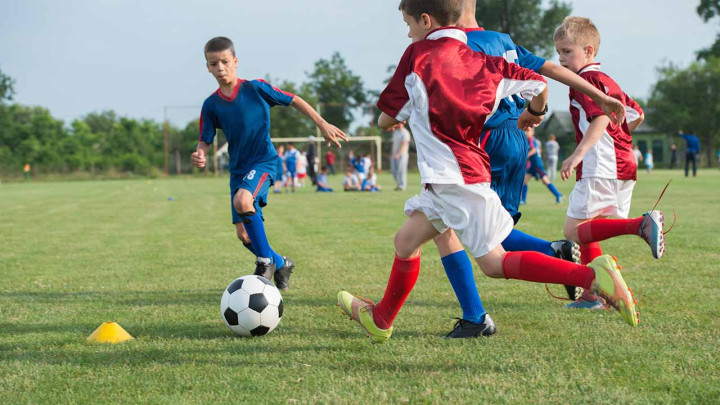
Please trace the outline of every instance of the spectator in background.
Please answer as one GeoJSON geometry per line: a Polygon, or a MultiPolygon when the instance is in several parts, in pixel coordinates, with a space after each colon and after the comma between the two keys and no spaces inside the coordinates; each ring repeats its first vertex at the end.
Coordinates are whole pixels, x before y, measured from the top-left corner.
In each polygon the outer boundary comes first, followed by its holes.
{"type": "Polygon", "coordinates": [[[286,179],[285,176],[286,171],[285,166],[284,155],[285,149],[284,145],[279,144],[276,149],[278,154],[278,158],[277,162],[276,171],[273,177],[273,193],[278,194],[282,192],[281,188],[283,184],[285,184],[286,179]]]}
{"type": "Polygon", "coordinates": [[[636,166],[639,167],[640,162],[643,160],[642,153],[639,148],[638,145],[634,145],[633,149],[633,153],[636,161],[636,166]]]}
{"type": "Polygon", "coordinates": [[[559,145],[554,134],[550,134],[548,141],[545,142],[545,153],[546,165],[548,169],[548,176],[551,181],[554,181],[556,175],[559,150],[559,145]]]}
{"type": "Polygon", "coordinates": [[[305,186],[305,180],[307,176],[308,170],[308,165],[309,165],[307,157],[306,152],[302,152],[298,157],[296,165],[297,182],[296,186],[303,187],[305,186]]]}
{"type": "Polygon", "coordinates": [[[24,165],[23,172],[26,182],[30,182],[31,178],[31,167],[29,163],[27,163],[24,165]]]}
{"type": "Polygon", "coordinates": [[[319,192],[333,192],[333,189],[328,186],[327,177],[329,170],[327,166],[322,166],[320,173],[317,174],[316,183],[317,188],[316,191],[319,192]]]}
{"type": "Polygon", "coordinates": [[[352,166],[348,166],[345,176],[343,179],[343,187],[344,191],[361,191],[361,184],[359,179],[356,174],[356,170],[352,166]]]}
{"type": "Polygon", "coordinates": [[[648,150],[645,157],[645,163],[647,172],[650,173],[654,167],[654,162],[653,155],[651,150],[648,150]]]}
{"type": "MultiPolygon", "coordinates": [[[[697,162],[696,158],[700,151],[700,143],[698,138],[692,133],[686,134],[681,129],[678,134],[686,141],[685,164],[685,177],[688,177],[689,173],[689,165],[692,161],[693,171],[693,177],[696,177],[697,169],[697,162]]],[[[688,131],[692,132],[692,130],[688,131]]]]}
{"type": "Polygon", "coordinates": [[[333,151],[329,149],[328,150],[325,154],[325,162],[330,174],[335,175],[335,155],[333,151]]]}
{"type": "Polygon", "coordinates": [[[316,172],[315,167],[317,154],[316,149],[316,145],[315,143],[316,139],[312,134],[308,138],[308,143],[306,156],[308,164],[307,165],[307,173],[311,180],[313,185],[316,185],[316,172]]]}
{"type": "Polygon", "coordinates": [[[395,189],[397,191],[404,190],[407,185],[407,170],[409,158],[409,151],[410,133],[405,127],[404,123],[400,123],[390,128],[393,132],[393,136],[391,162],[391,171],[392,175],[395,180],[397,185],[395,189]]]}
{"type": "Polygon", "coordinates": [[[670,162],[669,169],[673,169],[677,167],[677,149],[675,144],[670,145],[670,162]]]}

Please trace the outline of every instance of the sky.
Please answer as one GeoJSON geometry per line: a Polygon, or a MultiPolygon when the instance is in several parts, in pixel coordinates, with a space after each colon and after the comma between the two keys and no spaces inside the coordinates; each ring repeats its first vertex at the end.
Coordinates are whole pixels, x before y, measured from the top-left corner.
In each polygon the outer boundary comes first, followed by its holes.
{"type": "MultiPolygon", "coordinates": [[[[266,78],[304,82],[317,60],[330,58],[334,51],[340,52],[350,69],[362,78],[367,89],[382,90],[387,67],[396,63],[409,43],[406,27],[397,8],[398,0],[268,0],[199,0],[0,0],[0,70],[15,80],[15,101],[27,105],[38,105],[49,109],[53,116],[68,123],[91,112],[113,110],[121,116],[162,120],[166,105],[169,120],[180,127],[199,116],[199,105],[218,85],[206,69],[202,50],[206,40],[219,35],[228,36],[235,42],[239,63],[238,75],[245,79],[266,78]]],[[[703,23],[694,11],[699,0],[574,0],[572,14],[591,18],[598,27],[602,38],[598,58],[606,72],[631,96],[647,98],[657,78],[656,68],[669,62],[685,67],[693,61],[697,50],[709,46],[714,40],[719,25],[703,23]]],[[[560,84],[550,84],[550,110],[566,110],[568,106],[567,88],[560,84]]]]}

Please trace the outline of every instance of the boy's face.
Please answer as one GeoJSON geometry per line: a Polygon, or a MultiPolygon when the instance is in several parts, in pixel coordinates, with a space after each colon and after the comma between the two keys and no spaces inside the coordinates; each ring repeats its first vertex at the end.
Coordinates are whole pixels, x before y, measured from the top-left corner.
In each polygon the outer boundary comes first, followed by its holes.
{"type": "Polygon", "coordinates": [[[570,38],[565,38],[555,41],[556,50],[559,56],[559,61],[561,65],[576,73],[578,72],[584,67],[594,62],[594,50],[592,46],[583,47],[574,43],[570,38]]]}
{"type": "Polygon", "coordinates": [[[402,12],[403,19],[407,24],[409,29],[408,36],[412,42],[416,42],[424,39],[431,30],[432,24],[429,14],[421,14],[420,19],[418,20],[411,16],[405,13],[404,9],[402,12]]]}
{"type": "Polygon", "coordinates": [[[206,55],[207,66],[208,70],[214,77],[220,85],[234,84],[237,79],[236,72],[238,60],[232,53],[230,49],[218,52],[208,52],[206,55]]]}

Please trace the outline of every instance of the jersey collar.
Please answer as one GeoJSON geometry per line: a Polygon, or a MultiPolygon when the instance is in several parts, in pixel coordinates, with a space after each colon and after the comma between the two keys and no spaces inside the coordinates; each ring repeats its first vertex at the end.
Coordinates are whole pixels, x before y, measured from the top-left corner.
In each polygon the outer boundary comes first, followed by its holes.
{"type": "Polygon", "coordinates": [[[241,86],[241,84],[246,80],[240,79],[238,79],[237,84],[235,88],[231,97],[228,97],[223,94],[220,88],[219,87],[217,91],[216,92],[220,98],[227,101],[232,102],[236,97],[241,86]]]}
{"type": "Polygon", "coordinates": [[[434,40],[447,37],[448,38],[453,38],[467,44],[467,36],[462,28],[456,27],[442,27],[431,31],[426,35],[425,39],[430,40],[434,40]]]}
{"type": "Polygon", "coordinates": [[[577,74],[580,74],[585,72],[594,71],[600,71],[600,68],[601,64],[599,63],[592,63],[590,64],[589,64],[580,69],[577,74]]]}
{"type": "Polygon", "coordinates": [[[475,27],[477,28],[466,28],[465,30],[466,34],[468,32],[481,31],[485,31],[484,28],[480,27],[475,27]]]}

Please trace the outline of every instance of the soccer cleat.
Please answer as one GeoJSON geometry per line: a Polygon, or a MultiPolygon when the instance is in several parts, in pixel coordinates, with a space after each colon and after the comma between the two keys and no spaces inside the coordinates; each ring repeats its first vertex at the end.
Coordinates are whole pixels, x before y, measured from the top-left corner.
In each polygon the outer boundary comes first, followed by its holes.
{"type": "Polygon", "coordinates": [[[594,270],[595,275],[595,279],[592,284],[590,292],[598,295],[604,299],[606,304],[616,309],[631,326],[637,326],[638,322],[638,314],[635,309],[634,300],[631,293],[618,269],[614,258],[609,255],[601,255],[587,265],[594,270]]]}
{"type": "Polygon", "coordinates": [[[494,322],[488,314],[486,314],[483,322],[479,324],[463,319],[459,318],[455,324],[453,330],[447,334],[444,338],[448,339],[451,338],[474,338],[482,336],[488,337],[496,333],[496,327],[494,322]]]}
{"type": "Polygon", "coordinates": [[[665,252],[665,244],[663,228],[664,226],[664,216],[662,211],[654,210],[647,213],[643,214],[644,218],[637,234],[644,239],[651,248],[653,257],[657,259],[661,258],[665,252]]]}
{"type": "MultiPolygon", "coordinates": [[[[579,245],[573,241],[567,240],[559,240],[551,242],[551,247],[554,252],[555,257],[560,259],[579,264],[581,259],[580,254],[579,245]]],[[[575,300],[581,296],[583,289],[580,287],[565,285],[566,292],[571,300],[575,300]]]]}
{"type": "Polygon", "coordinates": [[[256,275],[261,276],[269,280],[272,280],[274,275],[276,271],[276,267],[275,263],[264,263],[260,261],[256,261],[256,267],[255,272],[252,274],[256,275]]]}
{"type": "Polygon", "coordinates": [[[284,266],[276,270],[274,275],[274,279],[276,286],[279,290],[285,291],[289,289],[289,279],[295,265],[293,261],[287,257],[283,255],[285,262],[284,266]]]}
{"type": "Polygon", "coordinates": [[[338,292],[338,304],[342,309],[345,314],[353,320],[359,323],[373,342],[374,343],[383,343],[391,337],[393,331],[393,327],[386,329],[381,329],[375,325],[372,313],[375,305],[372,301],[365,299],[358,298],[345,291],[338,292]]]}
{"type": "Polygon", "coordinates": [[[584,299],[580,297],[566,306],[566,308],[575,309],[582,309],[595,310],[608,309],[602,298],[598,297],[598,299],[593,301],[589,301],[584,299]]]}

